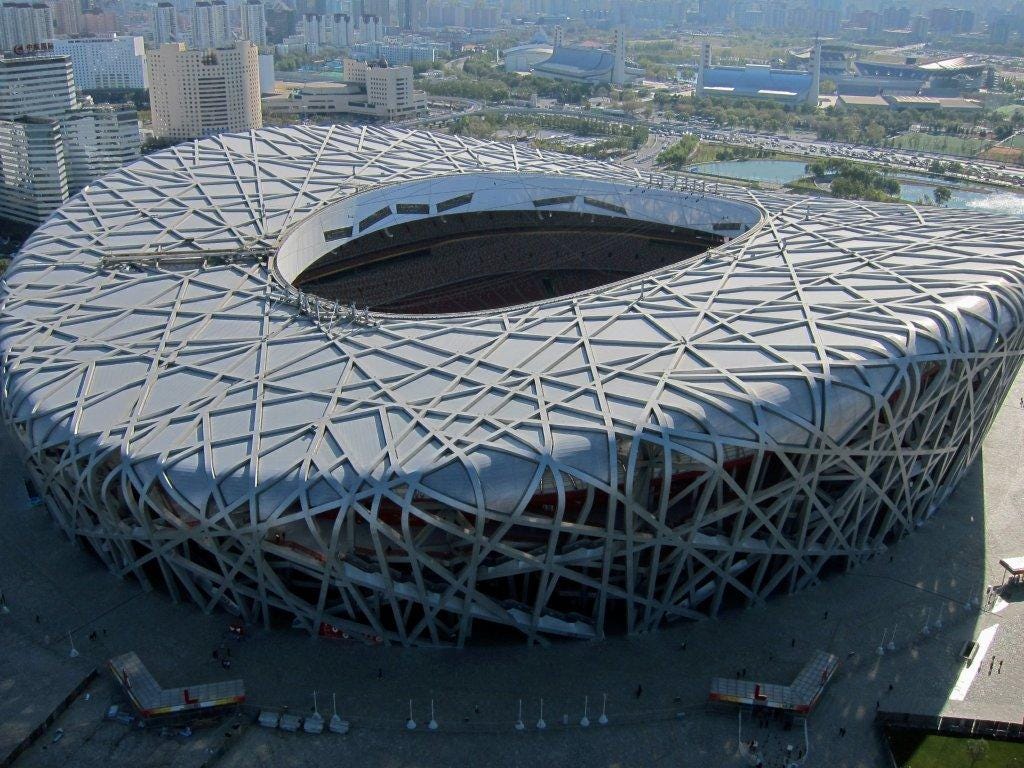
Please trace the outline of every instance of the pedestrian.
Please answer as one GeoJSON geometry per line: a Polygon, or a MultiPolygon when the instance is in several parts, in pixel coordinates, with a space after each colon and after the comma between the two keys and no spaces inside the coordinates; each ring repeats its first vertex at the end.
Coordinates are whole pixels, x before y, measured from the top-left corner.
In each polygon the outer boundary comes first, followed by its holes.
{"type": "Polygon", "coordinates": [[[382,668],[378,668],[378,672],[377,677],[378,680],[382,680],[383,676],[383,670],[382,668]]]}
{"type": "Polygon", "coordinates": [[[876,710],[877,712],[880,708],[880,700],[876,700],[876,710]]]}
{"type": "Polygon", "coordinates": [[[680,646],[680,651],[685,651],[687,646],[687,641],[683,641],[680,646]]]}
{"type": "Polygon", "coordinates": [[[635,698],[639,700],[641,697],[643,692],[643,688],[642,684],[638,684],[635,691],[635,698]]]}
{"type": "Polygon", "coordinates": [[[795,647],[796,640],[795,637],[791,639],[791,648],[795,647]]]}
{"type": "Polygon", "coordinates": [[[893,691],[894,687],[892,683],[891,682],[888,686],[888,691],[891,692],[893,691]]]}
{"type": "Polygon", "coordinates": [[[827,620],[829,615],[829,611],[827,609],[824,613],[823,618],[823,620],[827,620]]]}
{"type": "Polygon", "coordinates": [[[35,623],[40,624],[41,622],[40,616],[39,615],[35,615],[35,623]]]}
{"type": "Polygon", "coordinates": [[[1001,674],[1001,670],[1003,665],[1003,661],[1002,658],[999,662],[997,673],[997,674],[1001,674]]]}
{"type": "Polygon", "coordinates": [[[745,679],[747,670],[746,668],[743,668],[741,672],[741,677],[744,677],[745,679]]]}

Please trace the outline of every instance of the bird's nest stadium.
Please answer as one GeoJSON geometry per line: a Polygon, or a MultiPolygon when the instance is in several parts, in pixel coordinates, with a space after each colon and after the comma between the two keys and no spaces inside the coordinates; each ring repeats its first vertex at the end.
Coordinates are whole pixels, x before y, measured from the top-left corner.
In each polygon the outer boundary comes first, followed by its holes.
{"type": "Polygon", "coordinates": [[[510,631],[531,641],[641,631],[798,589],[870,556],[932,515],[964,473],[1013,380],[1024,348],[1024,221],[924,206],[861,203],[708,185],[531,149],[397,128],[277,127],[202,140],[157,153],[92,184],[34,233],[7,273],[2,295],[3,416],[23,448],[30,475],[65,534],[87,544],[110,569],[211,609],[219,605],[257,624],[291,623],[310,632],[405,644],[457,644],[510,631]]]}

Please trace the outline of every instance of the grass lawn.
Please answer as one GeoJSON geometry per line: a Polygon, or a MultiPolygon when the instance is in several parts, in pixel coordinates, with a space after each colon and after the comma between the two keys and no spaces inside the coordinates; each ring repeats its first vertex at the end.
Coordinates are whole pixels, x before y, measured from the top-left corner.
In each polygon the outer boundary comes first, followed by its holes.
{"type": "Polygon", "coordinates": [[[901,768],[1024,768],[1024,743],[1020,743],[900,731],[888,731],[888,738],[897,765],[901,768]]]}
{"type": "MultiPolygon", "coordinates": [[[[734,149],[741,152],[746,150],[756,155],[756,151],[745,147],[700,142],[688,161],[687,166],[703,163],[718,161],[717,153],[725,149],[734,149]]],[[[747,158],[739,157],[734,159],[757,159],[790,160],[805,162],[809,162],[808,157],[778,152],[768,152],[765,157],[755,157],[747,158]]]]}
{"type": "Polygon", "coordinates": [[[933,152],[969,157],[978,154],[993,143],[981,138],[938,135],[910,132],[895,137],[892,141],[893,146],[905,149],[933,152]]]}
{"type": "Polygon", "coordinates": [[[1024,111],[1024,105],[1016,104],[1010,104],[998,108],[994,111],[1006,117],[1010,117],[1018,111],[1024,111]]]}
{"type": "Polygon", "coordinates": [[[1002,146],[1007,146],[1017,148],[1024,148],[1024,133],[1019,133],[1011,137],[1004,142],[1002,146]]]}

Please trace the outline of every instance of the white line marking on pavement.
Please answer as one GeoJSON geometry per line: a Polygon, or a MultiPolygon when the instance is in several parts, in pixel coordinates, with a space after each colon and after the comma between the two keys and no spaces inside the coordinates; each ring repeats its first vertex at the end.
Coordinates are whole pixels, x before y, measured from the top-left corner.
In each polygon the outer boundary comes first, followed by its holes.
{"type": "Polygon", "coordinates": [[[993,607],[992,610],[993,613],[999,613],[1008,606],[1008,603],[1000,598],[997,598],[993,607]]]}
{"type": "Polygon", "coordinates": [[[953,701],[963,701],[969,690],[987,655],[987,651],[991,644],[1000,625],[995,624],[982,631],[977,637],[978,649],[971,664],[964,668],[961,672],[949,699],[953,701]]]}

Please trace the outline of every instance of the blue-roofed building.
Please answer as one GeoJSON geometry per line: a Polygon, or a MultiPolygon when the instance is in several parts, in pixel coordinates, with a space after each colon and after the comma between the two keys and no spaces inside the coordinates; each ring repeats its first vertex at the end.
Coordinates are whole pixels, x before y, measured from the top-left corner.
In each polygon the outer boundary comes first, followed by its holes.
{"type": "Polygon", "coordinates": [[[710,66],[710,44],[705,42],[702,47],[701,64],[698,73],[696,97],[717,96],[750,99],[768,99],[796,104],[807,103],[816,106],[818,101],[820,77],[820,43],[813,48],[808,70],[775,69],[767,65],[721,66],[710,66]]]}
{"type": "Polygon", "coordinates": [[[625,44],[623,30],[617,29],[615,33],[615,51],[609,51],[601,49],[564,46],[560,27],[556,29],[552,56],[533,66],[533,74],[538,76],[589,84],[610,83],[622,85],[642,78],[645,70],[634,62],[625,58],[625,44]]]}
{"type": "Polygon", "coordinates": [[[774,69],[766,65],[747,65],[740,67],[713,67],[705,70],[702,95],[712,96],[716,95],[743,98],[766,98],[799,102],[805,101],[812,82],[810,72],[774,69]]]}

